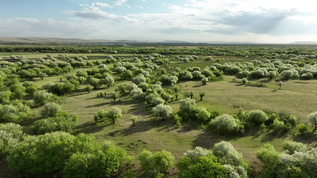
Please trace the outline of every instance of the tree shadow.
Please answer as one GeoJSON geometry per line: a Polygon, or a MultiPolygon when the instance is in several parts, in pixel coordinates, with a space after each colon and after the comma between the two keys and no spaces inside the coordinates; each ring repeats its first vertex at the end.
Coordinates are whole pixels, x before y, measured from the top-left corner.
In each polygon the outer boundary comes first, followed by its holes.
{"type": "MultiPolygon", "coordinates": [[[[298,142],[300,142],[306,144],[310,144],[316,141],[316,134],[313,132],[308,132],[302,135],[297,135],[291,138],[295,141],[298,142]]],[[[316,147],[317,144],[316,143],[314,147],[316,147]]]]}
{"type": "Polygon", "coordinates": [[[226,141],[231,139],[227,136],[223,136],[216,133],[209,131],[211,130],[205,129],[201,134],[197,135],[194,141],[193,142],[193,147],[202,147],[208,149],[212,149],[214,145],[215,144],[221,141],[226,140],[226,141]]]}
{"type": "Polygon", "coordinates": [[[76,127],[76,132],[75,130],[74,135],[77,135],[81,133],[86,133],[86,134],[99,132],[100,131],[105,127],[112,124],[113,123],[109,123],[102,125],[96,125],[95,123],[91,122],[88,122],[84,123],[76,127]]]}
{"type": "Polygon", "coordinates": [[[146,120],[144,121],[137,121],[135,126],[131,125],[130,127],[119,130],[113,131],[114,132],[109,132],[109,136],[113,136],[120,135],[127,136],[132,134],[141,132],[145,132],[154,128],[162,126],[160,125],[162,124],[157,124],[155,121],[151,120],[146,120]]]}

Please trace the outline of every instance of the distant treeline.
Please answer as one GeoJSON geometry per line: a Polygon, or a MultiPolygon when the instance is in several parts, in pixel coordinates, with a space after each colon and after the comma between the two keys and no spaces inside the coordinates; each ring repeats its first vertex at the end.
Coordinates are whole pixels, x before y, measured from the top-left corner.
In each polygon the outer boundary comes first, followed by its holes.
{"type": "Polygon", "coordinates": [[[95,45],[91,44],[87,45],[81,44],[33,44],[25,45],[27,44],[11,45],[0,45],[0,52],[27,52],[50,53],[96,53],[117,54],[115,53],[124,54],[144,54],[157,53],[165,55],[180,55],[178,54],[187,55],[205,55],[226,56],[249,57],[254,57],[277,58],[288,59],[299,55],[308,57],[309,58],[315,58],[317,54],[317,45],[278,45],[240,44],[233,44],[211,45],[203,44],[179,43],[175,44],[171,43],[166,44],[160,43],[154,44],[131,43],[133,44],[115,45],[95,45]]]}

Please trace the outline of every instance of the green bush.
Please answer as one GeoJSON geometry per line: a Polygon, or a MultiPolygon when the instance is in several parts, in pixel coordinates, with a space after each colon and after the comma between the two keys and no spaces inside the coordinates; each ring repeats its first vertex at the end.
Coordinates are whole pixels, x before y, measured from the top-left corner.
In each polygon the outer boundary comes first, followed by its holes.
{"type": "Polygon", "coordinates": [[[57,104],[53,102],[49,102],[47,103],[46,103],[40,111],[42,117],[53,117],[57,116],[57,114],[60,110],[61,112],[61,108],[60,105],[57,104]]]}
{"type": "Polygon", "coordinates": [[[20,172],[35,175],[51,174],[55,172],[63,170],[65,162],[73,152],[73,145],[75,137],[69,134],[61,132],[55,132],[53,133],[48,133],[44,135],[36,136],[28,136],[21,142],[18,145],[11,153],[8,158],[9,167],[13,170],[20,171],[20,172]]]}
{"type": "Polygon", "coordinates": [[[261,110],[253,110],[248,113],[248,117],[247,121],[257,126],[261,125],[263,123],[268,120],[268,117],[266,113],[261,110]]]}
{"type": "Polygon", "coordinates": [[[226,170],[222,165],[218,162],[216,157],[212,155],[207,155],[209,156],[203,156],[196,159],[192,159],[186,156],[183,156],[179,162],[177,163],[177,167],[179,171],[178,176],[182,178],[204,177],[214,177],[229,178],[228,172],[226,170]]]}
{"type": "Polygon", "coordinates": [[[0,160],[8,156],[9,154],[18,144],[23,135],[22,127],[18,124],[10,123],[6,123],[8,124],[0,124],[0,133],[1,137],[0,142],[0,160]]]}
{"type": "Polygon", "coordinates": [[[154,154],[152,154],[149,150],[145,150],[145,149],[141,151],[138,156],[138,159],[140,162],[142,169],[150,173],[155,175],[153,176],[157,176],[161,175],[169,170],[174,164],[174,158],[171,153],[165,150],[163,150],[154,154]]]}
{"type": "Polygon", "coordinates": [[[29,106],[24,104],[21,102],[17,100],[12,102],[10,103],[12,104],[3,104],[5,105],[0,104],[0,121],[3,122],[11,122],[16,123],[27,119],[32,113],[32,111],[29,106]]]}
{"type": "Polygon", "coordinates": [[[306,124],[302,123],[301,123],[297,125],[296,128],[298,132],[302,135],[306,133],[308,130],[308,128],[306,124]]]}
{"type": "Polygon", "coordinates": [[[75,116],[72,117],[74,118],[70,118],[63,116],[56,116],[58,117],[53,117],[39,120],[34,123],[33,130],[36,134],[42,134],[50,132],[59,131],[68,132],[72,132],[73,130],[77,125],[77,117],[75,116]]]}
{"type": "Polygon", "coordinates": [[[56,94],[55,96],[52,94],[45,91],[37,91],[34,95],[33,99],[34,105],[39,106],[41,106],[49,102],[51,102],[57,99],[57,98],[56,94]]]}
{"type": "Polygon", "coordinates": [[[307,149],[307,147],[302,143],[291,141],[288,141],[284,142],[282,146],[284,153],[289,154],[291,155],[295,153],[295,151],[298,152],[305,152],[307,149]]]}
{"type": "Polygon", "coordinates": [[[210,121],[209,126],[214,130],[219,133],[223,134],[227,134],[234,133],[239,131],[239,121],[232,116],[228,114],[222,114],[222,115],[217,117],[213,120],[210,121]]]}
{"type": "Polygon", "coordinates": [[[74,178],[91,177],[111,177],[114,173],[118,171],[126,156],[126,152],[123,149],[112,146],[111,147],[103,146],[102,149],[97,151],[93,153],[75,153],[71,156],[67,162],[66,166],[64,168],[64,177],[74,178]]]}

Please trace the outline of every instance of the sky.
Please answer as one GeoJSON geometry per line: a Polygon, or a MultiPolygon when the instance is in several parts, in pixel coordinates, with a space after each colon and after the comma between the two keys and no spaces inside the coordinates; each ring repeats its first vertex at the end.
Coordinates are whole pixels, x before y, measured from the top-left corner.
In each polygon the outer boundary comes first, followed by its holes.
{"type": "Polygon", "coordinates": [[[317,0],[311,0],[95,0],[0,0],[0,37],[42,37],[116,40],[161,41],[172,40],[194,42],[245,42],[268,43],[288,43],[298,41],[317,41],[317,0]]]}

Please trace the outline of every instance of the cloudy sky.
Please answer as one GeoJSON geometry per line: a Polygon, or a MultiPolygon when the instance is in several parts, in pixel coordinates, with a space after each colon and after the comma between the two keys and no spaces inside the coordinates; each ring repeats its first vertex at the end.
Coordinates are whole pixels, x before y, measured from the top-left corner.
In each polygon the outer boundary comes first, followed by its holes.
{"type": "Polygon", "coordinates": [[[297,41],[317,41],[317,1],[313,0],[95,0],[0,0],[0,37],[48,37],[93,39],[126,40],[154,41],[177,40],[195,42],[210,42],[214,41],[237,42],[282,43],[287,43],[297,41]]]}

